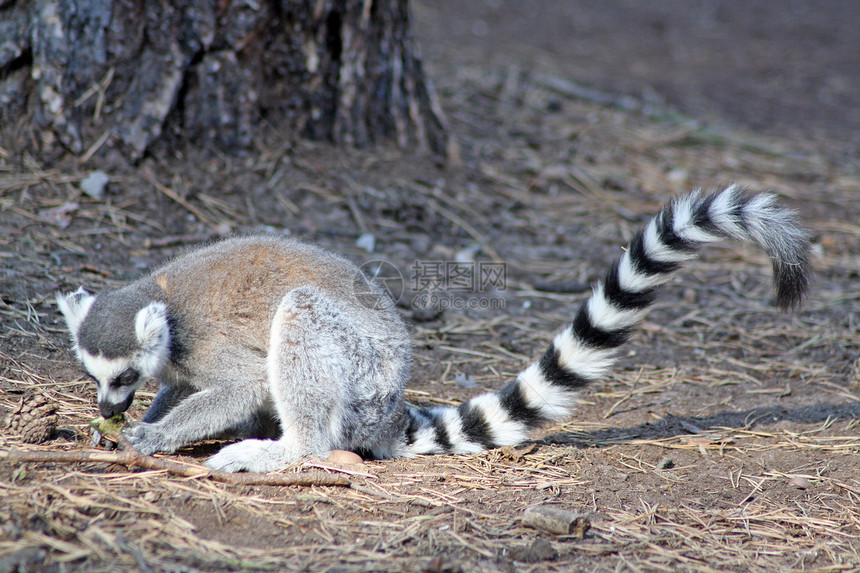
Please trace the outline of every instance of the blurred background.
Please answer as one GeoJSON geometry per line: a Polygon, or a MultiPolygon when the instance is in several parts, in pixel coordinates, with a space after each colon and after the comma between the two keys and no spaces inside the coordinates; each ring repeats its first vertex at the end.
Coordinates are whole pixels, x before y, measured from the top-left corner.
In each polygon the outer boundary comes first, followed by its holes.
{"type": "Polygon", "coordinates": [[[465,0],[415,0],[416,29],[432,79],[434,63],[444,60],[464,65],[482,62],[517,66],[533,72],[562,71],[568,78],[616,96],[632,96],[644,104],[670,105],[685,114],[777,136],[816,138],[847,160],[856,159],[860,136],[860,4],[846,0],[656,0],[645,2],[630,0],[465,0]]]}

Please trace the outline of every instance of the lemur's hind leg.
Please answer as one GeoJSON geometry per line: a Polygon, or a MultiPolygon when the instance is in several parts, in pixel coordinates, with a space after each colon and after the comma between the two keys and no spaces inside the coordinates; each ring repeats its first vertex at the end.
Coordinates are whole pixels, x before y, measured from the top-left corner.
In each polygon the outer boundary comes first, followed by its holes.
{"type": "Polygon", "coordinates": [[[399,401],[400,393],[383,379],[385,362],[379,355],[370,337],[357,325],[355,316],[348,315],[321,293],[310,287],[302,287],[292,291],[283,298],[273,318],[268,359],[268,380],[271,397],[281,425],[282,437],[277,440],[246,440],[227,446],[206,462],[209,467],[232,472],[245,470],[258,472],[276,470],[306,455],[327,456],[332,449],[351,447],[357,432],[368,436],[373,442],[374,425],[391,424],[385,417],[392,404],[399,401]]]}

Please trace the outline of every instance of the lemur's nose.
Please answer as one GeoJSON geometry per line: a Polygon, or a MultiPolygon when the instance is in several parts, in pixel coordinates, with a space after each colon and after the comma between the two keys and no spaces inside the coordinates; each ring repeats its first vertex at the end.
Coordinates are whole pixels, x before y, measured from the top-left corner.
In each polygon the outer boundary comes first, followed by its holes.
{"type": "Polygon", "coordinates": [[[122,402],[118,403],[99,402],[99,407],[101,415],[105,418],[110,418],[126,411],[130,406],[134,395],[130,394],[127,399],[122,402]]]}

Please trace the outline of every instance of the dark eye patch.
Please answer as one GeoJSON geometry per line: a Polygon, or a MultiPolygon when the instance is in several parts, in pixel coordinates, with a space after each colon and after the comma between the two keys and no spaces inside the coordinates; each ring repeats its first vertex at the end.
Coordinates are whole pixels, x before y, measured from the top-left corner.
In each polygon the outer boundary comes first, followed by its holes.
{"type": "Polygon", "coordinates": [[[111,386],[129,386],[135,384],[139,378],[139,374],[136,370],[132,368],[128,368],[111,381],[111,386]]]}

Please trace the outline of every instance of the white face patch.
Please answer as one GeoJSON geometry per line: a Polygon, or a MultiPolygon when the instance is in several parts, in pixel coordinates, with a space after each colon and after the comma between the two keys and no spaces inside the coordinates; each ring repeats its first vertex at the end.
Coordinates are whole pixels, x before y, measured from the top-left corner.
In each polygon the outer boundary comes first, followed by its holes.
{"type": "Polygon", "coordinates": [[[128,400],[130,395],[136,391],[137,385],[133,386],[117,387],[110,387],[103,399],[99,400],[100,403],[113,404],[123,404],[128,400]]]}
{"type": "Polygon", "coordinates": [[[110,382],[134,365],[128,359],[122,358],[110,359],[100,355],[93,355],[82,349],[80,351],[82,364],[89,374],[96,379],[98,387],[98,402],[120,403],[128,397],[129,392],[133,392],[139,387],[139,383],[119,388],[110,387],[110,382]]]}
{"type": "Polygon", "coordinates": [[[110,359],[100,355],[93,355],[81,348],[81,360],[87,372],[100,382],[98,384],[106,383],[113,379],[126,369],[130,367],[131,363],[127,359],[123,358],[110,359]]]}

